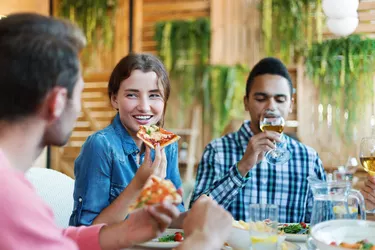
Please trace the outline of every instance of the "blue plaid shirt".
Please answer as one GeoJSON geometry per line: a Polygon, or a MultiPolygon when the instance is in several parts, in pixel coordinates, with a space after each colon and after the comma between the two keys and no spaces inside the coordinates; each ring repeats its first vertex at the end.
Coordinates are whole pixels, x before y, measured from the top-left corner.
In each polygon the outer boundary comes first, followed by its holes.
{"type": "Polygon", "coordinates": [[[201,194],[206,194],[210,196],[231,213],[236,220],[249,221],[249,204],[263,203],[264,204],[277,204],[279,207],[279,223],[290,223],[309,222],[311,215],[313,199],[312,193],[307,181],[307,176],[314,176],[325,181],[325,175],[322,163],[316,151],[289,137],[284,134],[285,144],[283,145],[290,153],[291,159],[286,164],[271,165],[264,160],[259,163],[250,170],[246,177],[242,177],[237,168],[237,164],[241,159],[246,150],[250,138],[254,135],[250,128],[250,121],[245,121],[238,131],[214,140],[206,147],[201,161],[199,165],[194,192],[191,205],[201,194]]]}

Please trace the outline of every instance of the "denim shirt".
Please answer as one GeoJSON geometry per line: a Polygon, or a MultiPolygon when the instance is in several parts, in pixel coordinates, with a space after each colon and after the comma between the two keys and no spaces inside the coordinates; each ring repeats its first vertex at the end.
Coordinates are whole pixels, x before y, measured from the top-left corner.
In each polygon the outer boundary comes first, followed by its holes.
{"type": "MultiPolygon", "coordinates": [[[[126,187],[134,177],[139,166],[135,157],[139,153],[139,149],[132,138],[122,124],[118,113],[111,124],[107,127],[89,136],[83,145],[80,154],[76,160],[74,170],[75,175],[74,206],[69,224],[73,226],[87,225],[91,225],[94,219],[98,216],[101,211],[112,203],[126,187]]],[[[167,146],[165,150],[167,161],[167,170],[166,179],[170,179],[178,189],[182,186],[178,166],[178,144],[176,142],[167,146]]],[[[182,203],[178,207],[180,211],[184,211],[184,207],[182,203]]],[[[151,158],[154,159],[155,151],[151,150],[151,158]]],[[[143,163],[144,152],[140,158],[143,163]]]]}

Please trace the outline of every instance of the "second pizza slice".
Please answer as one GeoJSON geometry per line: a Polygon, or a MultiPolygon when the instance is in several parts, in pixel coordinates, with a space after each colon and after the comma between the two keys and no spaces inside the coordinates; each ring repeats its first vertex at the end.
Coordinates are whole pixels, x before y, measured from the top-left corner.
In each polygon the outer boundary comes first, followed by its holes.
{"type": "Polygon", "coordinates": [[[182,198],[175,187],[173,183],[169,180],[162,179],[154,175],[152,175],[149,179],[146,184],[142,190],[135,203],[131,206],[129,210],[132,211],[146,206],[158,204],[162,203],[164,201],[168,201],[176,205],[182,203],[182,198]]]}

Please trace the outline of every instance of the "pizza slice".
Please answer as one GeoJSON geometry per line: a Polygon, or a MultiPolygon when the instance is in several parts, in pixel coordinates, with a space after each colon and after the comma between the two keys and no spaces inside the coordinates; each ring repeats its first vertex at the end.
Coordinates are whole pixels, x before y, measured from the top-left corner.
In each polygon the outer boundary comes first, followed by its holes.
{"type": "Polygon", "coordinates": [[[165,201],[169,201],[175,204],[180,204],[182,201],[182,197],[177,191],[174,185],[170,180],[162,179],[154,175],[152,175],[146,183],[140,194],[134,204],[130,206],[130,211],[144,207],[150,205],[159,204],[165,201]]]}
{"type": "Polygon", "coordinates": [[[165,147],[170,144],[180,139],[180,136],[166,130],[155,125],[151,125],[149,126],[145,125],[141,125],[139,130],[137,133],[137,137],[139,138],[150,147],[154,149],[157,143],[159,143],[160,147],[165,147]]]}

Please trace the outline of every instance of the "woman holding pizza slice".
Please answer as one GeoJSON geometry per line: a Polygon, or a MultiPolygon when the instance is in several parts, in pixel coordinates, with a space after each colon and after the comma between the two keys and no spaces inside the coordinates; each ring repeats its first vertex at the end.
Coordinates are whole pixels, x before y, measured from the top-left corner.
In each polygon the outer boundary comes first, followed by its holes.
{"type": "MultiPolygon", "coordinates": [[[[70,225],[88,225],[100,223],[112,224],[125,219],[129,211],[129,206],[134,203],[146,181],[153,174],[171,180],[177,189],[181,187],[181,181],[178,166],[178,148],[177,141],[163,148],[156,144],[155,149],[151,149],[137,136],[140,126],[148,126],[152,125],[163,126],[166,105],[170,92],[170,84],[167,72],[159,59],[152,55],[144,54],[131,54],[121,59],[112,72],[108,86],[108,93],[112,105],[118,112],[109,126],[89,136],[82,148],[80,154],[76,160],[74,170],[75,174],[74,207],[70,220],[70,225]]],[[[181,211],[185,210],[181,203],[178,207],[181,211]]]]}

